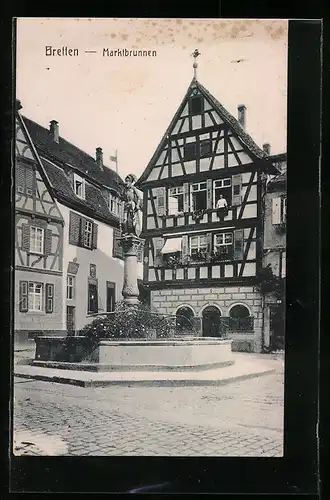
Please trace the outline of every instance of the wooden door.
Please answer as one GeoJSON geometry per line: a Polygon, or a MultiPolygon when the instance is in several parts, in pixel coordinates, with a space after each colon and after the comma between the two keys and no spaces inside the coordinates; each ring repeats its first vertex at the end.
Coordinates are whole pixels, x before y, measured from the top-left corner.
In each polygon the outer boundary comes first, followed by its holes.
{"type": "Polygon", "coordinates": [[[110,312],[114,311],[115,307],[116,293],[116,286],[114,282],[107,281],[106,286],[106,312],[110,312]]]}

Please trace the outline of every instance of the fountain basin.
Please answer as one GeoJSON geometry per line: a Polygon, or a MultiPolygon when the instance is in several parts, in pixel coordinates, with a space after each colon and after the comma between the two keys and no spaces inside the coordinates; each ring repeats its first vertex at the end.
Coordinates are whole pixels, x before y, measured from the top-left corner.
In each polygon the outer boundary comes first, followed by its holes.
{"type": "MultiPolygon", "coordinates": [[[[42,355],[41,344],[47,343],[47,339],[39,336],[36,340],[36,355],[33,365],[77,370],[98,371],[172,371],[201,370],[230,365],[234,363],[231,347],[231,340],[225,340],[210,338],[180,338],[156,340],[141,339],[133,340],[99,340],[98,345],[89,343],[89,351],[86,340],[73,342],[79,355],[75,354],[71,345],[71,355],[68,355],[68,350],[62,349],[62,355],[59,346],[59,337],[55,340],[57,355],[51,355],[52,349],[44,350],[42,355]]],[[[48,344],[53,342],[48,338],[48,344]]],[[[61,338],[64,342],[68,338],[61,338]]],[[[71,339],[79,339],[78,336],[71,339]]]]}

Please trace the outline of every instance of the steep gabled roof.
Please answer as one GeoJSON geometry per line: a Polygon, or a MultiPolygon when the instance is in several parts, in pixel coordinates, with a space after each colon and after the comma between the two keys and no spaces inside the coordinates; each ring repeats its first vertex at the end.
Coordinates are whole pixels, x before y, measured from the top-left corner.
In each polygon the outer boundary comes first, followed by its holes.
{"type": "Polygon", "coordinates": [[[266,152],[257,145],[249,134],[245,131],[236,118],[225,109],[220,103],[203,85],[196,81],[196,85],[202,94],[211,102],[218,113],[225,123],[227,123],[235,132],[240,139],[257,158],[262,159],[268,158],[266,152]]]}
{"type": "Polygon", "coordinates": [[[67,165],[81,173],[83,177],[89,178],[109,188],[120,192],[124,183],[118,174],[111,169],[105,166],[103,172],[98,166],[94,158],[89,155],[76,146],[61,137],[59,139],[59,143],[53,140],[52,136],[50,135],[49,130],[30,119],[23,116],[24,121],[32,139],[39,152],[42,153],[52,161],[59,162],[62,166],[67,165]]]}
{"type": "Polygon", "coordinates": [[[244,129],[233,115],[229,113],[211,93],[197,80],[193,78],[182,101],[164,134],[159,144],[145,170],[136,183],[138,185],[145,181],[149,174],[154,164],[157,159],[163,145],[167,138],[170,134],[183,110],[186,103],[191,93],[192,89],[196,87],[200,92],[210,103],[218,113],[223,121],[230,126],[256,159],[264,159],[268,161],[269,157],[265,151],[259,147],[248,133],[244,129]]]}
{"type": "Polygon", "coordinates": [[[99,219],[113,226],[118,226],[119,222],[118,218],[111,214],[104,198],[102,195],[100,188],[88,183],[85,186],[85,199],[83,200],[76,196],[69,180],[61,167],[57,166],[44,158],[40,158],[44,168],[51,183],[56,199],[66,205],[68,205],[80,212],[93,217],[99,219]]]}

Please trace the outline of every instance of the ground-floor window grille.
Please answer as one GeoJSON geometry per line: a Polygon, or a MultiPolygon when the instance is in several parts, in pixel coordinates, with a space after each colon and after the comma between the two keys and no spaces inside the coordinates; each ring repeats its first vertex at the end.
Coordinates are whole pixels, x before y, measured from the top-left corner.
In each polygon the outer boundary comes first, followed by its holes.
{"type": "Polygon", "coordinates": [[[236,304],[230,309],[228,327],[230,331],[243,332],[253,332],[254,328],[254,318],[250,314],[250,312],[246,306],[240,304],[236,304]]]}

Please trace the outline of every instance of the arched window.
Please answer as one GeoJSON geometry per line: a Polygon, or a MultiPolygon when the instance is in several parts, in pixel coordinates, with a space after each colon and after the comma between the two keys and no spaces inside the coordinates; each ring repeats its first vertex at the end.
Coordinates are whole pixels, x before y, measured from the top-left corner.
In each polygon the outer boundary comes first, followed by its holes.
{"type": "Polygon", "coordinates": [[[253,317],[250,316],[250,311],[246,306],[241,304],[237,304],[232,307],[229,312],[230,318],[230,330],[235,331],[253,331],[253,317]]]}
{"type": "Polygon", "coordinates": [[[182,306],[177,310],[176,315],[176,328],[178,333],[186,333],[193,332],[194,330],[194,323],[193,321],[194,317],[194,313],[192,309],[190,307],[186,306],[182,306]]]}
{"type": "Polygon", "coordinates": [[[203,309],[202,315],[203,337],[222,337],[223,333],[221,326],[221,313],[219,309],[215,306],[208,306],[203,309]]]}

